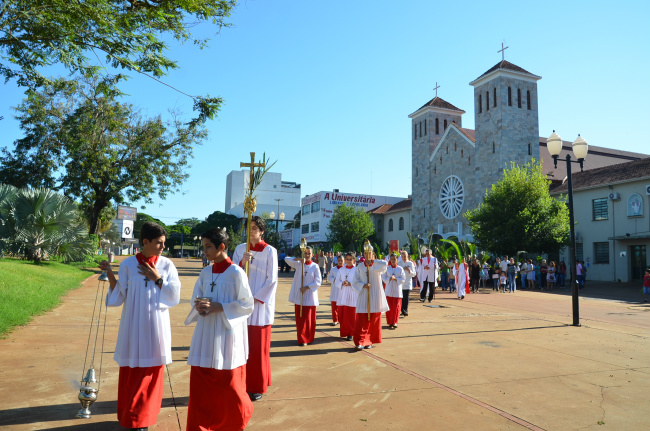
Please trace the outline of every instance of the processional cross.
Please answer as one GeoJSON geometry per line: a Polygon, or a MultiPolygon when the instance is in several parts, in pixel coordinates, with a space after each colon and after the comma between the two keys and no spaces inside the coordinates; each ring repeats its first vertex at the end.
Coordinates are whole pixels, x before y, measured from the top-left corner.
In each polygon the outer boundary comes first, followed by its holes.
{"type": "Polygon", "coordinates": [[[506,60],[505,59],[505,49],[506,49],[510,48],[506,46],[504,48],[504,44],[502,41],[502,49],[497,51],[497,52],[501,52],[502,54],[502,61],[506,60]]]}
{"type": "MultiPolygon", "coordinates": [[[[240,167],[246,167],[250,169],[249,182],[249,191],[248,195],[245,199],[244,208],[247,215],[248,224],[247,225],[247,231],[246,252],[250,253],[250,235],[252,216],[256,209],[256,200],[253,196],[255,176],[255,168],[265,168],[266,164],[263,162],[259,163],[255,163],[255,152],[250,152],[251,159],[251,163],[240,162],[240,167]]],[[[248,276],[249,264],[247,261],[245,266],[246,273],[248,276]]]]}

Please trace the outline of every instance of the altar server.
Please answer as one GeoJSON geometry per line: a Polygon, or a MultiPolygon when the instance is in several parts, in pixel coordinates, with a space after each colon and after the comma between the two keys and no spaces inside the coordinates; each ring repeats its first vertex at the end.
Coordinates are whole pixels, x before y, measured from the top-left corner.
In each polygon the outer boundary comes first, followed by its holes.
{"type": "Polygon", "coordinates": [[[404,317],[408,316],[408,311],[409,297],[411,292],[413,288],[413,283],[412,279],[416,276],[416,271],[414,262],[411,261],[407,252],[403,250],[400,254],[400,258],[398,260],[398,265],[402,267],[404,271],[405,279],[402,285],[402,298],[401,315],[404,317]]]}
{"type": "Polygon", "coordinates": [[[458,297],[460,299],[464,299],[467,290],[469,285],[469,267],[466,261],[465,257],[462,257],[461,263],[457,263],[454,268],[455,283],[458,297]]]}
{"type": "Polygon", "coordinates": [[[244,269],[247,261],[249,265],[248,280],[254,299],[254,311],[248,318],[248,333],[249,355],[246,370],[247,389],[252,401],[258,401],[267,391],[267,387],[271,385],[271,365],[270,358],[271,326],[274,322],[275,304],[275,298],[278,282],[278,262],[276,249],[265,242],[263,238],[266,227],[266,222],[262,217],[253,216],[251,221],[250,238],[250,252],[246,253],[246,242],[236,247],[232,260],[244,269]]]}
{"type": "Polygon", "coordinates": [[[358,293],[356,308],[356,316],[355,329],[353,339],[357,350],[372,348],[372,344],[381,343],[382,339],[381,326],[381,313],[389,310],[381,280],[381,274],[386,271],[387,262],[383,260],[374,260],[374,253],[370,252],[368,257],[357,267],[352,285],[358,293]],[[368,308],[368,302],[370,302],[370,311],[368,308]]]}
{"type": "Polygon", "coordinates": [[[202,235],[202,243],[207,257],[216,263],[201,270],[192,295],[192,309],[184,324],[197,323],[192,338],[187,362],[191,367],[187,422],[187,431],[224,430],[244,430],[253,412],[253,405],[246,391],[246,362],[248,357],[247,320],[254,310],[254,301],[244,270],[231,262],[226,253],[229,238],[225,229],[210,229],[202,235]]]}
{"type": "Polygon", "coordinates": [[[421,284],[420,301],[424,302],[427,295],[427,289],[428,291],[428,302],[431,302],[434,295],[434,291],[437,284],[439,266],[437,258],[431,255],[431,249],[427,249],[424,257],[420,259],[418,278],[421,284]]]}
{"type": "Polygon", "coordinates": [[[313,251],[312,247],[306,247],[304,254],[304,258],[292,258],[290,257],[284,258],[288,265],[295,269],[295,272],[289,296],[289,301],[295,305],[295,314],[298,344],[303,347],[315,340],[316,320],[316,308],[319,304],[318,295],[318,289],[322,282],[319,266],[311,260],[313,251]],[[304,269],[302,264],[304,261],[304,269]]]}
{"type": "Polygon", "coordinates": [[[390,256],[390,260],[385,272],[381,276],[382,280],[385,285],[385,294],[389,309],[386,313],[386,317],[387,323],[390,329],[396,329],[401,309],[402,298],[403,294],[402,290],[402,286],[406,278],[403,269],[397,263],[397,255],[393,252],[390,256]]]}
{"type": "Polygon", "coordinates": [[[332,326],[335,326],[339,324],[338,308],[337,301],[339,289],[334,285],[339,269],[343,266],[341,261],[341,266],[337,265],[333,266],[328,270],[327,275],[328,280],[330,283],[330,299],[332,314],[332,326]]]}
{"type": "MultiPolygon", "coordinates": [[[[338,317],[340,324],[340,336],[345,338],[350,342],[353,338],[356,317],[356,304],[358,296],[358,292],[353,288],[352,283],[354,279],[354,274],[356,269],[355,264],[355,256],[351,253],[345,254],[345,266],[339,269],[332,288],[338,290],[337,303],[338,317]]],[[[343,260],[343,257],[339,257],[339,261],[343,260]]]]}
{"type": "Polygon", "coordinates": [[[165,248],[166,230],[156,223],[147,222],[142,225],[140,238],[143,250],[135,256],[125,259],[120,266],[117,281],[108,268],[111,287],[106,298],[106,306],[114,307],[123,305],[114,357],[119,366],[117,409],[117,417],[122,427],[129,428],[146,428],[155,424],[161,408],[164,380],[164,365],[172,362],[170,318],[168,309],[179,303],[181,285],[176,268],[170,259],[160,256],[165,248]]]}

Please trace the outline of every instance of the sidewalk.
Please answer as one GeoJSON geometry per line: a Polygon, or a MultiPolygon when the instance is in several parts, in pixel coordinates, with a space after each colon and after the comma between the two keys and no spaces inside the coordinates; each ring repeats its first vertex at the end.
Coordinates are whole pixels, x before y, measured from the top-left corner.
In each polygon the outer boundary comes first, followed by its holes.
{"type": "MultiPolygon", "coordinates": [[[[412,293],[409,318],[401,319],[397,330],[383,330],[384,341],[369,351],[354,352],[352,343],[338,338],[338,327],[330,327],[329,283],[321,287],[316,341],[308,347],[297,346],[292,304],[287,302],[291,279],[282,275],[278,291],[276,320],[273,326],[272,355],[273,384],[256,408],[247,430],[563,430],[650,430],[650,306],[632,301],[633,292],[614,298],[603,298],[612,288],[588,284],[580,299],[581,328],[571,326],[571,296],[567,293],[518,291],[512,294],[497,294],[486,288],[459,301],[454,294],[437,292],[434,303],[420,303],[412,293]]],[[[99,398],[91,408],[93,418],[86,420],[73,418],[80,406],[76,398],[83,367],[92,303],[98,285],[96,277],[89,278],[81,289],[69,293],[61,306],[0,341],[0,368],[1,378],[0,430],[122,430],[116,421],[117,367],[112,358],[121,310],[109,309],[99,398]]],[[[175,259],[183,285],[181,304],[171,310],[174,362],[168,366],[163,405],[155,430],[185,430],[189,383],[189,366],[185,365],[193,328],[181,324],[189,311],[192,288],[201,267],[200,262],[175,259]]]]}

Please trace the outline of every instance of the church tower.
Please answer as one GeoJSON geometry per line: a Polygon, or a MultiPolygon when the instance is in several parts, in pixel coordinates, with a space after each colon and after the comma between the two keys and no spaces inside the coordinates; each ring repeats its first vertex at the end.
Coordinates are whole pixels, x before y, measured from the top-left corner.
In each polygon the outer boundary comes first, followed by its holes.
{"type": "Polygon", "coordinates": [[[479,184],[492,184],[498,181],[504,168],[509,167],[511,160],[520,165],[534,158],[540,161],[537,82],[541,77],[533,74],[503,59],[503,60],[470,83],[474,88],[476,153],[479,164],[476,169],[476,179],[479,184]]]}
{"type": "Polygon", "coordinates": [[[411,131],[412,141],[412,229],[415,234],[426,234],[432,227],[433,205],[438,203],[432,201],[434,194],[431,185],[431,164],[429,160],[431,155],[439,144],[440,140],[448,126],[453,122],[460,127],[462,123],[462,115],[466,112],[445,101],[437,96],[408,116],[412,121],[411,131]]]}

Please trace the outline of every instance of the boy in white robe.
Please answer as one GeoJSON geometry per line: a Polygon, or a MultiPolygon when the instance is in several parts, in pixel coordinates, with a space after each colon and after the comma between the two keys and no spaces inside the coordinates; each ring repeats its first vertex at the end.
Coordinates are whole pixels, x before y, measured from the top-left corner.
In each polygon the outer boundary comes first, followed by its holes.
{"type": "Polygon", "coordinates": [[[463,257],[460,263],[456,265],[454,269],[456,289],[457,289],[457,295],[459,299],[464,299],[467,290],[469,286],[469,267],[467,263],[465,258],[463,257]]]}
{"type": "Polygon", "coordinates": [[[118,390],[117,415],[121,425],[126,428],[146,428],[155,424],[161,407],[164,381],[164,365],[172,362],[171,347],[171,334],[169,309],[179,303],[181,285],[176,268],[170,260],[161,256],[165,246],[166,232],[160,225],[150,222],[145,222],[141,229],[142,252],[123,261],[119,269],[119,279],[116,280],[107,262],[103,267],[109,276],[110,288],[106,298],[106,305],[110,307],[123,306],[114,358],[120,367],[119,373],[118,390]]]}
{"type": "Polygon", "coordinates": [[[271,337],[271,326],[274,321],[275,299],[278,283],[278,262],[276,249],[265,242],[263,238],[266,227],[266,222],[262,217],[252,216],[250,240],[251,245],[250,252],[246,253],[246,243],[239,244],[235,250],[232,261],[244,269],[247,261],[249,265],[248,280],[254,299],[254,309],[248,320],[248,333],[249,355],[246,372],[247,390],[252,401],[258,401],[267,391],[267,387],[271,385],[270,349],[271,337]]]}
{"type": "Polygon", "coordinates": [[[335,281],[339,270],[342,266],[335,265],[330,268],[327,273],[327,277],[331,287],[330,290],[330,301],[332,313],[332,326],[335,326],[339,324],[338,312],[338,308],[337,301],[339,289],[335,285],[335,281]]]}
{"type": "MultiPolygon", "coordinates": [[[[354,274],[356,270],[355,261],[355,256],[351,253],[347,253],[345,257],[345,266],[339,268],[332,288],[337,290],[337,303],[338,317],[340,324],[340,336],[345,338],[350,342],[353,338],[354,330],[356,319],[356,304],[358,296],[358,292],[353,288],[352,283],[354,279],[354,274]]],[[[339,261],[343,260],[343,257],[339,256],[339,261]]]]}
{"type": "Polygon", "coordinates": [[[413,288],[413,283],[412,279],[416,276],[416,271],[414,262],[410,261],[409,257],[407,252],[403,250],[400,254],[400,257],[398,261],[398,265],[402,267],[404,271],[405,279],[402,285],[402,297],[401,316],[404,317],[408,316],[408,311],[409,297],[411,292],[413,288]]]}
{"type": "Polygon", "coordinates": [[[382,343],[381,322],[381,313],[389,310],[381,280],[381,274],[386,271],[387,262],[382,260],[374,260],[374,253],[370,252],[370,255],[357,267],[352,285],[358,293],[358,297],[356,305],[356,316],[355,329],[353,339],[357,350],[372,348],[373,344],[382,343]]]}
{"type": "Polygon", "coordinates": [[[397,255],[394,253],[390,255],[390,261],[385,271],[381,276],[382,280],[385,285],[385,293],[389,309],[386,314],[387,323],[390,329],[396,329],[401,309],[402,295],[403,297],[402,286],[406,278],[404,271],[397,263],[397,255]]]}
{"type": "Polygon", "coordinates": [[[208,258],[216,263],[201,270],[192,295],[192,308],[185,322],[186,325],[197,322],[192,338],[187,363],[191,366],[187,424],[187,431],[220,430],[243,430],[252,416],[253,406],[246,389],[246,363],[248,356],[247,320],[253,311],[254,301],[245,272],[238,266],[233,264],[225,252],[229,239],[225,229],[210,229],[202,235],[202,245],[208,258]]]}
{"type": "Polygon", "coordinates": [[[295,269],[295,272],[289,296],[289,301],[294,304],[298,345],[305,346],[313,342],[315,338],[316,322],[316,308],[319,304],[318,295],[318,289],[322,283],[321,274],[318,264],[311,260],[313,251],[312,247],[307,247],[304,253],[304,258],[295,258],[287,257],[285,260],[289,266],[295,269]]]}

